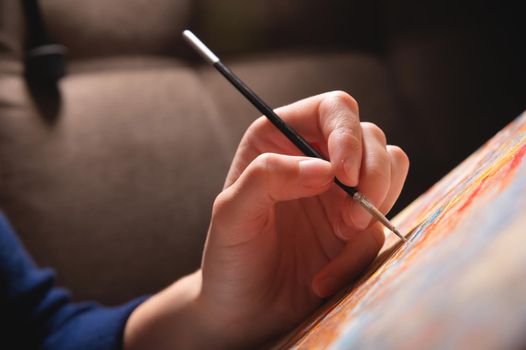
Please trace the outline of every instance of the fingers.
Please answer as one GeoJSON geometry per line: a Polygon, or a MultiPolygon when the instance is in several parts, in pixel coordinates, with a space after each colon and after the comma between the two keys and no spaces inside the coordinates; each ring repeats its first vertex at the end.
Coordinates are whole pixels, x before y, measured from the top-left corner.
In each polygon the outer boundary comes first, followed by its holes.
{"type": "Polygon", "coordinates": [[[376,224],[358,235],[354,235],[347,243],[339,255],[326,265],[321,271],[317,273],[312,282],[312,288],[314,292],[318,297],[323,298],[332,295],[356,278],[374,259],[377,255],[384,242],[384,236],[382,227],[378,224],[376,224]]]}
{"type": "MultiPolygon", "coordinates": [[[[335,91],[311,97],[277,109],[276,113],[308,141],[317,144],[321,153],[331,161],[336,176],[344,183],[350,186],[357,186],[360,169],[362,144],[357,102],[349,95],[340,91],[335,91]]],[[[245,137],[252,140],[252,144],[261,152],[272,152],[298,155],[298,151],[286,137],[266,119],[262,117],[252,124],[245,137]]]]}
{"type": "MultiPolygon", "coordinates": [[[[377,207],[384,202],[390,189],[391,177],[391,163],[389,154],[386,148],[386,139],[384,134],[380,128],[371,123],[362,123],[363,143],[363,156],[359,181],[358,189],[371,203],[377,207]]],[[[359,230],[365,229],[369,224],[372,216],[355,201],[350,202],[351,208],[346,214],[344,211],[344,220],[351,226],[359,230]]]]}
{"type": "Polygon", "coordinates": [[[409,161],[408,157],[402,149],[397,146],[387,145],[387,151],[389,155],[391,167],[391,179],[389,191],[383,203],[379,208],[380,212],[387,213],[391,209],[401,192],[407,176],[409,168],[409,161]]]}
{"type": "MultiPolygon", "coordinates": [[[[408,165],[407,157],[397,148],[387,147],[385,135],[380,128],[370,123],[360,123],[357,102],[345,92],[335,91],[308,98],[276,110],[277,114],[310,142],[315,142],[322,154],[329,157],[335,176],[346,185],[356,187],[377,207],[385,213],[391,208],[399,194],[406,177],[408,165]]],[[[248,163],[260,153],[267,152],[301,155],[295,146],[276,128],[266,118],[261,118],[251,126],[244,139],[250,141],[250,147],[240,147],[245,153],[243,159],[248,163]],[[247,154],[247,149],[252,151],[247,154]]],[[[371,216],[348,196],[338,204],[346,203],[341,211],[341,232],[353,233],[344,227],[347,226],[355,230],[363,230],[371,224],[371,216]]],[[[238,169],[235,176],[229,176],[228,184],[234,182],[245,166],[233,167],[238,169]]]]}
{"type": "Polygon", "coordinates": [[[321,102],[319,106],[319,114],[320,126],[323,136],[327,141],[329,156],[337,178],[345,184],[349,186],[355,186],[358,184],[360,172],[362,155],[362,136],[358,114],[358,106],[356,102],[350,95],[340,92],[336,92],[327,95],[321,102]]]}
{"type": "Polygon", "coordinates": [[[259,156],[253,161],[249,165],[234,184],[221,193],[214,204],[214,216],[213,220],[224,228],[239,228],[239,224],[247,227],[246,223],[254,223],[260,218],[264,217],[267,212],[277,202],[313,196],[326,191],[332,183],[334,175],[330,163],[323,160],[306,157],[299,157],[266,153],[259,156]]]}

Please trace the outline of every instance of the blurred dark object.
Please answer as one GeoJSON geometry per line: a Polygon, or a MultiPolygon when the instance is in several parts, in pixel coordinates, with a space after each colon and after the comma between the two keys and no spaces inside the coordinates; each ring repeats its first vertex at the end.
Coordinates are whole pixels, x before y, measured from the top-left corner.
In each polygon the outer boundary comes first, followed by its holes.
{"type": "Polygon", "coordinates": [[[60,63],[61,49],[43,49],[46,69],[37,69],[57,82],[56,88],[32,89],[24,74],[26,37],[38,39],[39,35],[26,36],[27,18],[20,0],[0,0],[0,204],[39,263],[57,268],[61,282],[72,289],[76,298],[93,298],[114,304],[139,294],[154,291],[198,267],[214,196],[219,192],[235,147],[245,129],[259,114],[214,71],[201,63],[181,39],[182,29],[190,28],[207,42],[240,77],[272,106],[280,106],[308,96],[330,90],[346,90],[359,101],[362,119],[376,123],[386,131],[390,143],[401,145],[409,153],[412,163],[407,185],[394,212],[402,208],[526,108],[525,50],[520,5],[503,2],[414,1],[272,0],[129,0],[124,7],[120,2],[51,0],[41,2],[41,15],[50,37],[68,48],[68,75],[58,80],[63,72],[60,63]]]}
{"type": "Polygon", "coordinates": [[[26,54],[25,65],[26,70],[25,73],[28,79],[43,82],[55,83],[66,74],[65,63],[65,53],[66,51],[64,46],[56,44],[44,44],[29,49],[26,54]]]}
{"type": "Polygon", "coordinates": [[[62,45],[55,42],[49,37],[41,12],[39,4],[37,0],[23,0],[24,13],[26,20],[25,43],[24,72],[28,86],[28,90],[36,106],[45,120],[51,123],[55,122],[60,112],[61,99],[58,81],[66,75],[66,64],[65,60],[66,48],[62,45]]]}
{"type": "Polygon", "coordinates": [[[53,84],[55,83],[66,74],[65,57],[66,49],[64,46],[54,42],[50,38],[43,20],[39,4],[37,0],[23,0],[26,22],[26,34],[25,71],[26,76],[29,80],[53,84]]]}

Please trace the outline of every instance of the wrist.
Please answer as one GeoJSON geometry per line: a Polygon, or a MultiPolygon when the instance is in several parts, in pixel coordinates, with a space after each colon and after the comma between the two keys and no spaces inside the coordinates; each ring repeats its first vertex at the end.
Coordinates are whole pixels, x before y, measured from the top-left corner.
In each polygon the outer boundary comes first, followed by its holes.
{"type": "Polygon", "coordinates": [[[156,349],[171,349],[176,348],[197,349],[202,347],[204,326],[201,320],[201,313],[198,309],[197,301],[201,286],[201,270],[180,279],[167,288],[153,296],[135,309],[130,316],[124,330],[123,348],[127,350],[156,349]]]}

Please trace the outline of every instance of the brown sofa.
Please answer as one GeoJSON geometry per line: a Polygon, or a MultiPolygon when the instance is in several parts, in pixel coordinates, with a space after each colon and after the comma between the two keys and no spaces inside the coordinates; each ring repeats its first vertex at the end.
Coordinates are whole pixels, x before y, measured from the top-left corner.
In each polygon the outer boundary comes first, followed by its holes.
{"type": "Polygon", "coordinates": [[[482,3],[399,1],[313,1],[169,0],[85,1],[41,0],[42,13],[51,37],[68,48],[68,72],[56,89],[30,86],[24,76],[24,45],[29,35],[21,0],[0,0],[0,208],[6,213],[38,263],[57,269],[59,283],[70,288],[77,299],[93,298],[111,304],[160,289],[178,277],[197,268],[214,197],[219,191],[241,133],[259,114],[214,71],[202,63],[183,42],[180,33],[190,27],[224,58],[231,68],[272,105],[276,107],[313,94],[335,89],[348,91],[359,101],[362,119],[375,122],[386,130],[390,142],[404,146],[412,160],[411,175],[397,210],[421,192],[526,107],[524,83],[524,51],[517,8],[482,3]]]}

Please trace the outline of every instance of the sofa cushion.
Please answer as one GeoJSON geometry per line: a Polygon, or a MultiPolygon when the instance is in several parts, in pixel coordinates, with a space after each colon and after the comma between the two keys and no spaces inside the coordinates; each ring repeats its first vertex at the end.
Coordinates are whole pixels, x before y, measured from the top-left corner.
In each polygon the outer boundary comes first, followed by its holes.
{"type": "Polygon", "coordinates": [[[140,294],[155,291],[199,266],[202,247],[215,194],[220,191],[230,157],[225,126],[220,123],[213,103],[203,91],[202,83],[185,66],[171,60],[122,60],[93,65],[98,69],[90,72],[90,65],[72,66],[71,73],[60,83],[61,101],[56,117],[46,120],[28,93],[27,86],[19,74],[3,75],[0,79],[0,200],[2,208],[12,220],[23,240],[40,264],[57,268],[60,283],[72,289],[76,298],[92,298],[110,303],[119,302],[140,294]]]}

